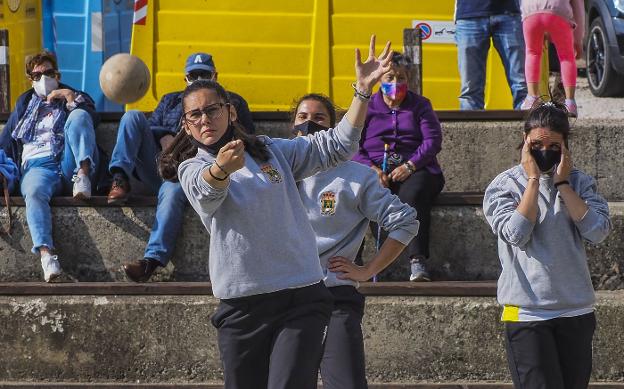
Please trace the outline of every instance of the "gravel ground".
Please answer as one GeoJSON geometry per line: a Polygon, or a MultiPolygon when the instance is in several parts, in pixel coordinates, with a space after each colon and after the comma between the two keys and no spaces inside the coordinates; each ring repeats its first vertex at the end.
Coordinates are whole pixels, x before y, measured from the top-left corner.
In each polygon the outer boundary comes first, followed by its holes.
{"type": "Polygon", "coordinates": [[[577,84],[576,98],[579,116],[580,119],[601,119],[620,120],[624,119],[624,97],[614,98],[599,98],[592,95],[589,89],[587,78],[578,77],[577,84]]]}

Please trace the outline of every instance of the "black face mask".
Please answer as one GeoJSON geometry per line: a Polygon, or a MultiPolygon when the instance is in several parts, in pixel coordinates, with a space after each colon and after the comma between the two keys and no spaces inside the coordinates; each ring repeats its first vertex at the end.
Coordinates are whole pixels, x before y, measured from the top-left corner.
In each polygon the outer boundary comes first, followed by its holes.
{"type": "Polygon", "coordinates": [[[229,142],[234,138],[234,127],[231,123],[227,129],[223,136],[216,142],[210,145],[206,145],[196,140],[191,134],[190,139],[191,143],[197,147],[206,151],[215,156],[223,146],[229,142]]]}
{"type": "Polygon", "coordinates": [[[531,149],[530,153],[534,158],[539,169],[543,172],[547,172],[551,170],[554,166],[560,162],[561,156],[561,152],[553,150],[543,150],[531,149]]]}
{"type": "Polygon", "coordinates": [[[313,121],[309,120],[305,122],[298,125],[294,126],[292,132],[294,135],[298,135],[298,132],[300,132],[304,135],[307,135],[312,134],[319,131],[326,130],[329,128],[324,126],[323,126],[313,121]]]}

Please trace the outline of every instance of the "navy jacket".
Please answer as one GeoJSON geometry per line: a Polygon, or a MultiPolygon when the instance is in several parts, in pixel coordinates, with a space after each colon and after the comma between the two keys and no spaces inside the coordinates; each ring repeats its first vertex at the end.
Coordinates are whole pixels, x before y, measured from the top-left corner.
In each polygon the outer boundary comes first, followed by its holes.
{"type": "MultiPolygon", "coordinates": [[[[173,92],[163,96],[158,105],[148,120],[150,124],[151,129],[158,144],[161,138],[167,134],[175,136],[178,132],[180,128],[180,120],[183,114],[182,97],[182,92],[173,92]]],[[[246,101],[240,95],[228,91],[229,97],[237,112],[238,121],[250,135],[256,132],[251,115],[246,101]]]]}
{"type": "Polygon", "coordinates": [[[520,14],[520,8],[519,10],[518,0],[456,0],[455,20],[472,18],[487,17],[502,14],[520,14]]]}

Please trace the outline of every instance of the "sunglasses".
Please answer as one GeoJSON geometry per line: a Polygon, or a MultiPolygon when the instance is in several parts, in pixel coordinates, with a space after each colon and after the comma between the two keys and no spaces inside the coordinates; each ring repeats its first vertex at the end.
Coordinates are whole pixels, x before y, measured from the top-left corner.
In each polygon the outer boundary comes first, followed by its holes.
{"type": "Polygon", "coordinates": [[[56,77],[60,74],[57,70],[53,69],[48,69],[42,72],[34,72],[34,71],[29,74],[31,80],[35,81],[39,81],[43,75],[44,75],[48,77],[56,77]]]}
{"type": "Polygon", "coordinates": [[[213,75],[213,73],[209,71],[203,70],[195,70],[197,71],[192,71],[186,75],[186,79],[190,82],[195,81],[199,79],[208,80],[212,79],[213,75]]]}

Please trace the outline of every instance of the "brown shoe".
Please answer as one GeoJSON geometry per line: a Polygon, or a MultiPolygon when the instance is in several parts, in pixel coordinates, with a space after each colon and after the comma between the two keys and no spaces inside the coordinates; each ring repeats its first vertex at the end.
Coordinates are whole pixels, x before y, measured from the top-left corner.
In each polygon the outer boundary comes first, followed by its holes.
{"type": "Polygon", "coordinates": [[[113,177],[113,182],[109,193],[107,199],[108,204],[120,205],[125,203],[129,197],[130,189],[130,185],[127,179],[120,174],[115,174],[113,177]]]}
{"type": "Polygon", "coordinates": [[[155,270],[160,266],[163,266],[157,260],[149,259],[142,259],[131,262],[125,263],[123,266],[124,271],[129,279],[135,282],[144,282],[148,281],[155,270]]]}

